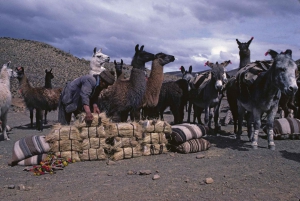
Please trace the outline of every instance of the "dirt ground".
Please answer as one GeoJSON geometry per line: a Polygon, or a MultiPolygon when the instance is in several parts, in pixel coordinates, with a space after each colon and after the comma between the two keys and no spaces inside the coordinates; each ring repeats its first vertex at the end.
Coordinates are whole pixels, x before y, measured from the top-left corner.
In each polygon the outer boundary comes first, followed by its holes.
{"type": "MultiPolygon", "coordinates": [[[[232,137],[233,125],[222,126],[222,131],[217,135],[209,135],[204,138],[212,143],[212,147],[207,151],[189,154],[169,153],[161,155],[142,157],[118,161],[113,164],[107,165],[107,161],[89,161],[70,164],[62,170],[58,171],[53,175],[34,176],[32,172],[23,171],[24,167],[20,166],[11,167],[6,164],[10,160],[14,143],[21,138],[30,135],[46,135],[58,117],[56,112],[49,113],[48,117],[49,121],[42,133],[28,128],[29,114],[28,110],[16,112],[17,108],[13,106],[9,114],[8,123],[14,129],[9,133],[10,141],[0,141],[0,200],[31,200],[104,200],[215,200],[266,200],[270,201],[287,200],[300,201],[299,185],[300,181],[300,140],[276,140],[276,151],[267,150],[267,141],[264,133],[260,133],[258,150],[252,150],[245,131],[242,135],[242,142],[238,142],[232,137]],[[148,175],[128,174],[129,171],[138,172],[142,170],[151,170],[152,174],[148,175]],[[213,178],[213,183],[207,184],[203,181],[207,178],[213,178]],[[160,178],[156,180],[152,179],[154,174],[158,174],[160,178]],[[26,190],[18,190],[19,185],[24,185],[26,190]],[[204,155],[202,159],[196,159],[200,155],[204,155]]],[[[224,98],[221,119],[225,116],[227,103],[224,98]]],[[[165,114],[165,118],[168,122],[173,120],[172,114],[165,114]]]]}

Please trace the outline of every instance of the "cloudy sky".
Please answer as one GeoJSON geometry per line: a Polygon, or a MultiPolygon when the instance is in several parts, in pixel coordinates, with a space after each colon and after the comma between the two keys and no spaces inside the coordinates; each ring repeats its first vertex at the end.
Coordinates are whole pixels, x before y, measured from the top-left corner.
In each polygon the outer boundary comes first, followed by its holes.
{"type": "MultiPolygon", "coordinates": [[[[291,48],[294,60],[300,59],[300,0],[200,0],[142,0],[111,0],[107,1],[99,0],[63,0],[0,0],[0,37],[7,37],[32,40],[44,42],[81,58],[90,59],[94,48],[102,48],[103,52],[111,57],[111,61],[123,59],[126,64],[130,64],[136,44],[144,45],[146,51],[153,53],[162,52],[176,56],[176,61],[165,66],[165,72],[178,70],[181,65],[187,68],[192,64],[194,72],[209,69],[203,65],[208,60],[214,62],[218,61],[231,60],[232,64],[226,67],[230,70],[238,67],[239,63],[238,47],[236,41],[247,42],[253,35],[254,39],[250,46],[252,61],[271,58],[263,56],[269,48],[280,52],[291,48]]],[[[146,66],[152,66],[149,62],[146,66]]]]}

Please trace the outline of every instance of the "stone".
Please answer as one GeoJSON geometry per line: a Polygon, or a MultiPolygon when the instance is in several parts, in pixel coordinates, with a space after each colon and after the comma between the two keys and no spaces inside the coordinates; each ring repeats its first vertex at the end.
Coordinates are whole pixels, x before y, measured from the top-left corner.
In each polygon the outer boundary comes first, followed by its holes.
{"type": "Polygon", "coordinates": [[[152,178],[153,180],[157,180],[161,177],[157,174],[156,174],[155,175],[154,174],[152,178]]]}
{"type": "Polygon", "coordinates": [[[141,175],[150,175],[152,173],[151,170],[140,170],[139,173],[141,175]]]}
{"type": "Polygon", "coordinates": [[[15,185],[8,185],[8,189],[15,189],[15,185]]]}
{"type": "Polygon", "coordinates": [[[211,184],[215,181],[213,179],[209,177],[210,178],[206,178],[205,181],[206,184],[211,184]]]}
{"type": "Polygon", "coordinates": [[[109,160],[105,163],[108,165],[116,165],[116,162],[109,160]]]}
{"type": "Polygon", "coordinates": [[[25,185],[21,184],[20,183],[17,187],[17,190],[23,191],[27,190],[26,189],[25,185]]]}
{"type": "Polygon", "coordinates": [[[205,157],[205,155],[201,154],[200,154],[195,157],[198,159],[206,158],[205,157]]]}
{"type": "Polygon", "coordinates": [[[138,173],[135,171],[129,170],[127,173],[127,175],[133,175],[138,173]]]}

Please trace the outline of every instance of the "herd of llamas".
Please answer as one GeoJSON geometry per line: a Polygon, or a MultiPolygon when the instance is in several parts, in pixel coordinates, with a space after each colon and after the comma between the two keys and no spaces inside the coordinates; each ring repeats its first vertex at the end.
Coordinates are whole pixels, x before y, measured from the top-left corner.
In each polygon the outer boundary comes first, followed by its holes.
{"type": "MultiPolygon", "coordinates": [[[[116,78],[115,83],[102,91],[98,98],[98,104],[101,111],[105,111],[107,116],[114,122],[127,122],[129,117],[131,121],[138,121],[142,119],[163,119],[164,110],[169,107],[174,117],[173,124],[180,124],[184,122],[184,110],[188,104],[188,112],[187,123],[198,123],[203,124],[212,130],[212,118],[214,118],[214,132],[216,133],[220,130],[219,115],[222,98],[226,95],[234,123],[234,132],[238,141],[242,133],[242,122],[246,117],[248,132],[248,136],[253,148],[257,148],[257,138],[261,123],[261,116],[266,113],[267,117],[266,129],[268,137],[268,144],[270,149],[275,149],[275,144],[273,138],[273,122],[279,106],[287,117],[289,111],[294,111],[295,117],[299,118],[297,92],[296,71],[297,67],[292,58],[291,50],[279,53],[269,49],[266,54],[271,56],[273,60],[250,62],[250,47],[253,37],[247,42],[243,43],[236,39],[239,48],[240,62],[237,74],[230,77],[226,72],[226,67],[231,60],[213,63],[208,61],[204,64],[212,69],[209,71],[198,74],[193,74],[191,65],[188,71],[181,65],[182,78],[175,81],[163,82],[164,78],[163,67],[173,61],[176,57],[161,52],[156,54],[145,51],[143,46],[136,45],[131,64],[132,70],[129,78],[123,78],[123,60],[119,62],[114,61],[116,78]],[[152,61],[151,70],[149,77],[145,77],[145,63],[152,61]],[[192,106],[194,111],[194,117],[192,122],[189,120],[192,106]],[[201,114],[204,109],[204,124],[201,120],[201,114]],[[254,128],[252,133],[252,123],[254,128]]],[[[10,77],[16,77],[19,81],[19,88],[27,108],[30,112],[30,126],[33,127],[33,111],[36,110],[36,130],[43,130],[43,124],[47,124],[47,113],[57,109],[62,88],[52,88],[51,81],[54,77],[52,70],[45,70],[45,87],[32,87],[26,75],[24,67],[19,67],[13,70],[9,67],[10,61],[1,68],[0,81],[1,95],[0,100],[2,128],[4,139],[9,140],[6,129],[7,117],[12,98],[10,90],[10,77]]],[[[90,63],[90,74],[98,74],[104,70],[104,64],[110,61],[110,57],[95,48],[90,63]]]]}

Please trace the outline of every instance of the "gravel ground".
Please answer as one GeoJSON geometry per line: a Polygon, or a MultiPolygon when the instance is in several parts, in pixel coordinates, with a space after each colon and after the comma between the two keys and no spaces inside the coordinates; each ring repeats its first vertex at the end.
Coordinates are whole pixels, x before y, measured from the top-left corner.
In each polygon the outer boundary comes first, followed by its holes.
{"type": "MultiPolygon", "coordinates": [[[[52,175],[35,176],[30,172],[23,171],[23,166],[10,167],[6,164],[11,157],[14,142],[27,135],[46,135],[58,117],[56,111],[48,114],[49,123],[42,133],[28,128],[29,118],[29,112],[12,109],[9,114],[8,124],[14,129],[9,133],[11,141],[0,141],[0,200],[79,200],[203,200],[291,200],[300,201],[299,185],[300,181],[300,140],[276,140],[276,151],[267,150],[267,141],[264,133],[260,133],[259,150],[252,150],[245,131],[242,137],[243,142],[238,143],[232,138],[233,125],[222,126],[222,131],[216,136],[209,135],[205,138],[211,142],[212,146],[208,151],[189,154],[170,153],[154,156],[147,156],[119,161],[108,165],[106,161],[91,161],[74,163],[52,175]],[[129,170],[137,173],[142,170],[151,170],[151,175],[128,174],[129,170]],[[213,178],[213,183],[207,184],[203,181],[207,178],[213,178]],[[161,177],[156,180],[152,180],[155,173],[161,177]],[[26,190],[18,190],[19,185],[24,185],[26,190]],[[15,189],[8,189],[14,185],[15,189]],[[200,159],[196,158],[201,155],[200,159]]],[[[171,114],[165,114],[165,120],[170,121],[174,120],[171,114]]],[[[225,117],[224,109],[220,116],[225,117]]],[[[226,99],[223,105],[226,109],[226,99]]]]}

